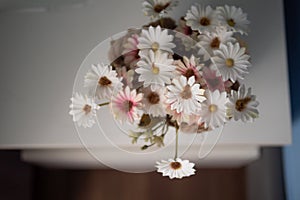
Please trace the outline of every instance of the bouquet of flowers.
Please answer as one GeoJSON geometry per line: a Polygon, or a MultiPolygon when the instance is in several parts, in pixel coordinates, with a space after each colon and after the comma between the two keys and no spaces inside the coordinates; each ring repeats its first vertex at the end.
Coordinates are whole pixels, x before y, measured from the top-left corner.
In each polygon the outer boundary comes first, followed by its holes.
{"type": "Polygon", "coordinates": [[[194,164],[177,156],[178,138],[179,132],[186,133],[200,133],[220,127],[231,120],[252,121],[259,116],[257,108],[259,103],[251,92],[251,88],[247,89],[241,82],[251,66],[246,44],[241,38],[247,34],[248,24],[247,15],[239,8],[227,5],[214,8],[197,4],[192,6],[177,24],[172,18],[168,17],[169,12],[179,3],[175,0],[144,0],[143,5],[144,14],[150,17],[151,22],[140,29],[129,29],[126,35],[112,41],[108,56],[111,63],[94,64],[86,74],[84,80],[84,86],[93,91],[93,95],[75,93],[71,99],[70,112],[78,126],[91,127],[95,123],[96,113],[101,107],[108,105],[114,117],[122,123],[130,123],[138,128],[129,132],[134,144],[141,138],[146,142],[140,149],[146,149],[154,145],[163,146],[165,135],[169,133],[169,127],[176,130],[175,158],[157,162],[157,171],[171,178],[181,178],[195,173],[194,164]]]}

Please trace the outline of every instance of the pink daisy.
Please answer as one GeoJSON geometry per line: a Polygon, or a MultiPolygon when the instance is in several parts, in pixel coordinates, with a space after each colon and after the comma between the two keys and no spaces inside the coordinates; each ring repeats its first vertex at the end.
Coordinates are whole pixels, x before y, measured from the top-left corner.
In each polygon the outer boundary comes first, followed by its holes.
{"type": "Polygon", "coordinates": [[[124,49],[123,53],[124,59],[124,63],[132,68],[134,68],[135,67],[137,62],[138,62],[140,58],[139,54],[139,50],[137,46],[139,42],[138,43],[138,39],[139,35],[135,34],[132,35],[132,36],[128,38],[126,43],[124,45],[124,49]]]}
{"type": "Polygon", "coordinates": [[[140,118],[141,112],[141,101],[143,98],[143,94],[141,93],[137,94],[136,90],[129,91],[131,90],[128,86],[123,90],[125,91],[120,91],[116,96],[112,97],[112,101],[111,106],[112,111],[115,116],[115,118],[121,120],[119,121],[124,122],[128,121],[132,123],[140,118]]]}
{"type": "Polygon", "coordinates": [[[197,83],[199,83],[201,77],[200,73],[200,69],[204,66],[202,64],[198,64],[198,59],[196,58],[192,55],[190,58],[190,59],[184,56],[183,58],[183,62],[180,60],[173,61],[176,66],[176,72],[180,75],[182,75],[186,77],[186,78],[190,78],[190,77],[194,76],[197,83]]]}

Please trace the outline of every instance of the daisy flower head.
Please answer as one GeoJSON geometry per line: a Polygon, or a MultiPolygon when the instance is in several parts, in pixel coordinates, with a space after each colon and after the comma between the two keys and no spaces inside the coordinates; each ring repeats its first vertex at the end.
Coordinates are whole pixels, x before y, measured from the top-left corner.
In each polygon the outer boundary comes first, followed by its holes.
{"type": "Polygon", "coordinates": [[[229,97],[229,102],[226,104],[228,108],[227,112],[227,116],[230,118],[234,118],[235,121],[240,120],[244,122],[250,121],[252,122],[256,118],[258,118],[259,114],[257,107],[260,103],[256,100],[256,96],[251,94],[251,88],[248,88],[248,89],[247,93],[245,90],[245,86],[244,85],[240,86],[238,91],[234,91],[234,90],[231,91],[231,95],[229,97]]]}
{"type": "Polygon", "coordinates": [[[230,6],[226,5],[223,7],[219,7],[218,6],[217,11],[219,15],[219,19],[223,25],[227,27],[227,29],[234,32],[238,32],[242,34],[247,34],[248,26],[250,23],[250,22],[247,18],[247,14],[243,12],[241,8],[238,8],[234,6],[230,6]]]}
{"type": "Polygon", "coordinates": [[[199,112],[200,117],[199,122],[200,123],[204,122],[204,126],[205,128],[209,127],[213,129],[222,126],[226,120],[226,110],[227,94],[224,90],[224,92],[220,92],[218,89],[213,92],[206,90],[205,95],[207,100],[203,103],[201,108],[199,112]]]}
{"type": "Polygon", "coordinates": [[[177,0],[145,0],[142,5],[143,5],[143,12],[144,12],[146,16],[148,16],[152,19],[160,18],[161,17],[166,14],[170,11],[176,6],[177,6],[178,2],[177,0]]]}
{"type": "Polygon", "coordinates": [[[182,75],[186,77],[187,78],[189,78],[193,76],[195,77],[196,82],[199,82],[201,75],[200,76],[200,71],[203,66],[202,64],[199,64],[199,59],[194,56],[195,55],[191,55],[190,59],[185,56],[183,56],[183,62],[180,60],[178,60],[174,61],[174,65],[176,65],[176,72],[178,75],[182,75]]]}
{"type": "Polygon", "coordinates": [[[94,91],[96,89],[95,93],[98,98],[100,99],[107,98],[105,99],[110,99],[112,94],[115,92],[117,92],[122,89],[123,83],[122,83],[120,78],[117,77],[117,74],[115,70],[112,70],[112,66],[108,65],[100,64],[96,64],[98,65],[92,65],[90,70],[87,73],[84,78],[84,87],[88,87],[90,91],[94,91]]]}
{"type": "Polygon", "coordinates": [[[172,110],[176,110],[177,114],[182,112],[187,115],[195,113],[200,107],[202,102],[206,99],[203,95],[204,94],[204,90],[200,88],[200,84],[196,83],[195,81],[195,77],[193,76],[189,78],[187,78],[181,75],[179,78],[176,78],[172,80],[172,85],[167,86],[166,103],[170,105],[172,110]]]}
{"type": "Polygon", "coordinates": [[[165,102],[164,88],[161,88],[153,91],[149,88],[145,88],[143,91],[144,96],[143,101],[144,108],[145,112],[149,114],[154,117],[158,117],[160,116],[162,117],[166,115],[164,102],[165,102]]]}
{"type": "Polygon", "coordinates": [[[216,31],[212,32],[207,32],[206,34],[202,34],[198,36],[199,41],[197,45],[200,47],[198,54],[203,55],[203,58],[205,61],[210,59],[214,54],[213,55],[213,51],[219,49],[221,43],[222,44],[226,44],[229,42],[235,42],[235,38],[233,36],[233,32],[227,30],[223,28],[217,28],[216,31]]]}
{"type": "Polygon", "coordinates": [[[159,89],[159,88],[171,83],[171,78],[175,77],[174,76],[174,71],[176,67],[173,64],[173,59],[169,58],[169,54],[167,52],[155,51],[155,52],[151,50],[148,52],[142,52],[140,53],[141,59],[137,64],[138,68],[134,71],[140,75],[139,77],[139,81],[144,83],[144,87],[146,87],[150,86],[152,91],[159,89]]]}
{"type": "Polygon", "coordinates": [[[124,45],[124,49],[122,54],[124,57],[124,61],[125,65],[130,66],[130,68],[134,68],[140,57],[139,54],[139,50],[137,46],[138,44],[138,39],[139,35],[137,34],[133,34],[132,36],[128,38],[126,43],[124,45]]]}
{"type": "Polygon", "coordinates": [[[189,176],[194,175],[196,170],[194,168],[195,164],[190,162],[187,160],[183,160],[179,158],[175,158],[177,159],[170,159],[167,161],[163,160],[160,162],[158,162],[156,163],[157,171],[158,172],[162,173],[163,176],[169,176],[170,179],[176,178],[180,179],[184,177],[188,177],[189,176]]]}
{"type": "Polygon", "coordinates": [[[215,30],[215,29],[218,25],[218,21],[216,13],[217,12],[210,7],[212,6],[206,6],[206,7],[199,4],[195,4],[197,5],[193,5],[190,10],[189,9],[185,17],[186,23],[193,30],[199,31],[200,34],[207,32],[210,32],[215,30]]]}
{"type": "Polygon", "coordinates": [[[73,116],[73,121],[77,123],[79,127],[82,126],[85,128],[88,127],[92,127],[92,126],[95,122],[96,112],[100,107],[95,103],[93,99],[88,97],[89,96],[84,96],[78,93],[75,93],[75,94],[71,99],[72,102],[70,106],[70,110],[69,114],[73,116]]]}
{"type": "Polygon", "coordinates": [[[176,47],[176,45],[172,42],[174,37],[173,35],[169,35],[167,30],[166,29],[162,30],[160,26],[155,27],[151,26],[150,26],[148,30],[143,29],[141,35],[138,39],[138,43],[139,42],[137,46],[140,50],[147,50],[147,51],[151,50],[155,52],[159,50],[166,51],[170,53],[173,53],[172,49],[176,47]]]}
{"type": "Polygon", "coordinates": [[[229,79],[233,82],[244,79],[244,75],[248,73],[247,69],[250,65],[249,58],[251,57],[245,53],[245,48],[241,48],[239,44],[240,43],[231,44],[233,43],[227,43],[226,45],[222,44],[220,44],[220,48],[221,49],[213,51],[215,56],[211,58],[212,61],[218,69],[222,76],[224,81],[228,80],[229,79]]]}
{"type": "Polygon", "coordinates": [[[136,89],[131,91],[129,87],[127,85],[124,90],[122,90],[116,95],[112,97],[111,104],[111,110],[117,120],[118,118],[121,122],[125,122],[127,121],[131,123],[133,123],[138,120],[140,119],[141,113],[141,109],[142,105],[141,102],[143,97],[142,93],[137,94],[137,93],[136,89]]]}

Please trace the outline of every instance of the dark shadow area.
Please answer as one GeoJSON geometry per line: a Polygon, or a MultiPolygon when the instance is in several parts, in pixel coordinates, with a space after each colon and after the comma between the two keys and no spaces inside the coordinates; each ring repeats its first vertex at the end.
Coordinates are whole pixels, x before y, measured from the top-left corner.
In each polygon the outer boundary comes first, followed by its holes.
{"type": "Polygon", "coordinates": [[[299,27],[300,19],[299,9],[300,7],[300,2],[293,0],[284,0],[285,13],[286,33],[287,50],[288,64],[290,85],[291,103],[292,118],[295,122],[300,116],[300,95],[299,91],[300,81],[299,77],[300,73],[299,61],[298,60],[300,52],[300,42],[299,38],[300,32],[300,25],[299,27]]]}
{"type": "Polygon", "coordinates": [[[35,166],[22,162],[19,157],[20,151],[0,151],[1,176],[0,183],[0,200],[54,200],[108,200],[121,199],[126,200],[175,199],[232,200],[285,200],[282,172],[281,148],[264,148],[260,159],[243,168],[225,169],[197,169],[197,175],[180,180],[170,180],[155,172],[140,174],[133,174],[121,172],[113,170],[72,170],[48,168],[35,166]]]}

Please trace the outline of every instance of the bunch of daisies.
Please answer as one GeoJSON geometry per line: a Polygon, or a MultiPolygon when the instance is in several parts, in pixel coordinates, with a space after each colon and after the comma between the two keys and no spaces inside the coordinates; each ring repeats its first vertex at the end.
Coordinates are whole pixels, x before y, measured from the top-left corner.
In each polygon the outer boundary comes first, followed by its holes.
{"type": "Polygon", "coordinates": [[[151,23],[140,29],[129,29],[126,35],[112,41],[108,56],[111,62],[106,64],[94,64],[87,72],[84,78],[84,86],[90,90],[92,95],[84,95],[77,93],[71,98],[70,113],[78,126],[89,127],[95,125],[96,113],[102,106],[108,105],[116,120],[122,123],[130,123],[137,128],[129,133],[133,143],[137,143],[140,138],[143,142],[142,150],[155,145],[164,147],[164,138],[171,128],[176,130],[176,144],[175,157],[166,161],[157,162],[158,171],[171,178],[181,178],[195,173],[194,164],[177,156],[179,132],[188,133],[199,133],[220,127],[232,119],[245,122],[252,121],[258,117],[258,102],[251,92],[251,88],[247,89],[241,82],[248,71],[250,57],[241,36],[246,35],[249,22],[246,15],[241,8],[227,5],[214,9],[209,6],[193,5],[179,21],[178,25],[167,15],[179,2],[172,0],[146,0],[143,4],[143,12],[151,18],[151,23]]]}

